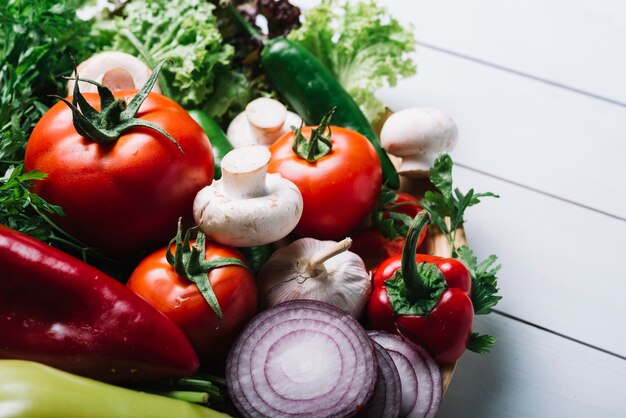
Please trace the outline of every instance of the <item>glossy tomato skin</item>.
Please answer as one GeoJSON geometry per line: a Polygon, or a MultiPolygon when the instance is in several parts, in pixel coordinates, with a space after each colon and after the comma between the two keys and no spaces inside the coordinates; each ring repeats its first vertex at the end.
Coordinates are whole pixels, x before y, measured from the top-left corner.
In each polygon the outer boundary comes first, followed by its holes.
{"type": "MultiPolygon", "coordinates": [[[[181,145],[184,155],[168,139],[155,131],[145,128],[133,128],[126,132],[116,141],[110,144],[102,145],[80,136],[73,127],[71,111],[65,103],[58,102],[43,116],[34,129],[26,148],[25,167],[27,171],[36,169],[47,174],[48,178],[33,185],[33,191],[49,202],[61,206],[67,216],[57,219],[58,223],[71,234],[88,245],[99,248],[109,255],[121,257],[165,244],[175,234],[178,217],[192,220],[192,204],[197,192],[212,181],[214,166],[210,142],[202,130],[180,106],[173,101],[157,93],[150,93],[135,117],[160,125],[181,145]]],[[[84,93],[85,99],[98,110],[99,99],[96,93],[84,93]]],[[[137,91],[114,92],[115,97],[124,97],[129,102],[137,91]]]]}
{"type": "MultiPolygon", "coordinates": [[[[140,262],[129,279],[127,286],[133,291],[177,324],[190,341],[204,367],[220,368],[225,360],[229,350],[240,331],[256,313],[257,305],[257,291],[254,277],[248,269],[234,265],[217,268],[209,272],[208,277],[221,309],[223,317],[221,322],[202,295],[195,284],[178,275],[166,260],[166,247],[154,252],[140,262]]],[[[245,262],[241,254],[232,248],[211,242],[206,242],[206,260],[223,257],[236,258],[245,262]]],[[[170,249],[174,253],[174,245],[170,249]]]]}
{"type": "MultiPolygon", "coordinates": [[[[303,214],[295,230],[297,235],[322,239],[336,239],[343,238],[357,227],[368,215],[375,206],[381,186],[382,176],[380,162],[374,148],[365,137],[358,133],[341,127],[331,126],[331,137],[332,149],[330,153],[311,163],[300,157],[293,151],[292,146],[296,135],[292,132],[287,133],[277,140],[270,148],[272,156],[268,169],[269,173],[279,173],[284,177],[295,183],[302,193],[304,205],[303,214]]],[[[311,137],[311,127],[303,127],[302,132],[307,139],[311,137]]]]}

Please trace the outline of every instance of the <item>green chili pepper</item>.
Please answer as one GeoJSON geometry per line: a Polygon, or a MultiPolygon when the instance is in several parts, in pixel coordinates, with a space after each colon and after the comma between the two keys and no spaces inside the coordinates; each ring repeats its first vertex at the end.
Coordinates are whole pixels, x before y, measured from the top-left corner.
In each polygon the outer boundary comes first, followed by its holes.
{"type": "Polygon", "coordinates": [[[336,78],[314,55],[297,43],[282,37],[278,37],[267,41],[240,15],[231,3],[227,8],[228,13],[241,27],[255,39],[263,43],[264,47],[261,53],[261,60],[268,80],[278,92],[282,94],[296,112],[302,116],[307,124],[317,124],[333,107],[337,108],[332,124],[354,130],[362,134],[372,143],[380,159],[384,183],[389,187],[395,189],[399,188],[400,182],[399,177],[389,157],[383,149],[373,128],[349,93],[344,89],[336,78]]]}
{"type": "Polygon", "coordinates": [[[67,373],[38,363],[18,360],[1,360],[0,365],[0,416],[15,418],[111,418],[221,418],[229,416],[211,409],[179,400],[123,388],[67,373]]]}
{"type": "Polygon", "coordinates": [[[212,148],[214,157],[215,167],[214,179],[221,179],[221,161],[224,156],[233,149],[233,148],[225,134],[218,123],[204,112],[200,110],[195,109],[187,111],[190,115],[201,127],[209,138],[212,148]]]}

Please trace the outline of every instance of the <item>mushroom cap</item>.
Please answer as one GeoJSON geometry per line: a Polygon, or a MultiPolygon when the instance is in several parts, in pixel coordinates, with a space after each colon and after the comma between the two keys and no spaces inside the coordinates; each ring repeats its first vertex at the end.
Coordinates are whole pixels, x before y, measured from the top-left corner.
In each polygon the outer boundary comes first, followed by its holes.
{"type": "Polygon", "coordinates": [[[283,104],[276,100],[268,98],[257,98],[251,102],[246,106],[246,110],[242,112],[233,119],[229,125],[227,131],[227,137],[234,148],[252,145],[260,145],[269,146],[284,134],[290,130],[292,126],[299,126],[302,120],[297,114],[287,110],[283,104]]]}
{"type": "Polygon", "coordinates": [[[381,143],[387,152],[393,155],[404,158],[399,171],[401,173],[426,173],[439,153],[450,151],[456,144],[458,137],[458,131],[455,121],[441,110],[433,108],[409,108],[397,112],[391,115],[384,124],[381,133],[381,143]]]}
{"type": "MultiPolygon", "coordinates": [[[[108,51],[94,55],[76,67],[81,78],[90,79],[101,83],[113,91],[117,90],[134,89],[139,90],[145,83],[152,72],[150,68],[142,61],[134,56],[123,52],[113,51],[108,51]]],[[[90,92],[97,92],[97,86],[83,82],[79,82],[79,86],[81,93],[90,92]]],[[[68,95],[73,95],[74,84],[75,80],[68,80],[68,95]]],[[[153,92],[162,93],[157,82],[152,89],[153,92]]]]}
{"type": "Polygon", "coordinates": [[[222,244],[240,247],[263,245],[280,240],[290,233],[296,226],[302,214],[303,205],[301,192],[293,183],[278,174],[268,174],[265,181],[266,189],[266,194],[262,196],[244,199],[233,199],[223,191],[223,181],[219,180],[201,190],[196,196],[193,207],[195,221],[199,224],[204,233],[211,239],[222,244]]]}

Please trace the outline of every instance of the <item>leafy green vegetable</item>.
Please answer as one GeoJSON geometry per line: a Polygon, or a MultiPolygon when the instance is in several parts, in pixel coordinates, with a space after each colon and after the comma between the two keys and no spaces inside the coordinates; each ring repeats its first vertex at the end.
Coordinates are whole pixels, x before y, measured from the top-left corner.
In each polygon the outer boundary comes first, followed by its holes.
{"type": "Polygon", "coordinates": [[[215,6],[203,0],[135,0],[127,4],[121,17],[115,18],[113,27],[102,24],[98,25],[97,39],[105,43],[104,48],[126,52],[138,56],[152,68],[158,63],[165,60],[170,61],[164,68],[160,80],[160,84],[164,94],[186,107],[202,108],[212,117],[220,118],[231,108],[236,107],[238,112],[249,99],[249,90],[244,77],[236,73],[231,67],[234,50],[232,46],[223,43],[213,11],[215,6]]]}
{"type": "Polygon", "coordinates": [[[415,74],[415,64],[408,55],[416,50],[412,27],[402,27],[394,18],[390,17],[386,9],[373,1],[350,4],[347,0],[341,3],[337,0],[323,0],[320,5],[305,13],[302,27],[292,32],[289,38],[300,43],[315,55],[338,79],[341,84],[353,97],[371,123],[376,123],[385,110],[384,105],[374,96],[374,92],[386,84],[394,86],[400,77],[407,77],[415,74]]]}
{"type": "Polygon", "coordinates": [[[52,101],[47,95],[63,92],[65,83],[61,76],[69,73],[72,67],[70,54],[80,57],[90,53],[94,46],[88,41],[89,26],[87,22],[80,21],[75,15],[74,6],[77,1],[37,0],[9,0],[0,4],[0,170],[4,173],[10,166],[22,161],[26,142],[31,130],[52,101]]]}
{"type": "MultiPolygon", "coordinates": [[[[465,245],[455,249],[456,233],[463,223],[465,211],[468,207],[478,204],[482,197],[500,197],[492,193],[475,193],[473,189],[464,194],[458,189],[453,189],[452,172],[453,162],[448,154],[442,154],[435,161],[429,172],[429,179],[438,191],[427,191],[421,202],[421,206],[430,212],[431,220],[445,235],[451,247],[452,256],[462,261],[470,272],[472,283],[471,297],[475,315],[489,314],[492,307],[496,305],[502,297],[497,295],[498,290],[496,273],[501,269],[500,265],[492,267],[498,258],[493,254],[479,264],[472,250],[465,245]]],[[[482,354],[487,353],[495,346],[496,338],[492,336],[472,333],[468,346],[469,350],[482,354]]]]}
{"type": "Polygon", "coordinates": [[[464,262],[470,272],[472,280],[472,292],[471,296],[475,314],[480,315],[489,314],[492,307],[496,305],[502,296],[497,296],[498,289],[497,286],[497,279],[496,275],[500,269],[502,265],[492,266],[498,258],[493,254],[479,264],[471,249],[467,246],[461,246],[458,250],[458,259],[464,262]]]}
{"type": "Polygon", "coordinates": [[[59,206],[51,205],[36,195],[30,192],[28,188],[30,182],[44,179],[46,175],[37,171],[32,171],[28,173],[23,173],[23,164],[8,169],[0,180],[0,223],[11,228],[40,240],[49,240],[51,236],[50,225],[46,218],[46,214],[55,214],[62,215],[63,211],[59,206]],[[42,216],[32,216],[31,212],[42,216]]]}
{"type": "Polygon", "coordinates": [[[491,349],[495,346],[496,341],[496,337],[491,336],[487,335],[480,335],[479,333],[473,332],[470,336],[467,347],[468,350],[475,352],[479,354],[484,354],[489,353],[491,349]]]}
{"type": "Polygon", "coordinates": [[[437,226],[445,235],[452,248],[452,257],[456,254],[455,242],[457,229],[464,223],[464,218],[465,210],[469,207],[480,203],[480,198],[487,197],[500,197],[490,192],[484,193],[475,193],[472,188],[464,195],[458,188],[453,191],[452,182],[452,158],[447,154],[442,154],[435,161],[429,172],[429,178],[432,184],[436,187],[437,191],[427,191],[424,196],[420,205],[431,213],[431,222],[437,226]]]}
{"type": "Polygon", "coordinates": [[[0,223],[49,243],[59,237],[59,230],[48,221],[47,214],[61,214],[60,208],[49,204],[28,191],[28,184],[33,181],[40,181],[46,176],[42,173],[23,173],[22,163],[27,140],[35,124],[47,109],[52,100],[48,95],[62,93],[65,88],[65,81],[60,77],[70,73],[72,67],[70,53],[74,54],[79,59],[91,53],[95,48],[88,38],[90,23],[79,20],[74,13],[78,1],[39,0],[9,0],[0,3],[0,173],[5,174],[0,179],[0,223]]]}

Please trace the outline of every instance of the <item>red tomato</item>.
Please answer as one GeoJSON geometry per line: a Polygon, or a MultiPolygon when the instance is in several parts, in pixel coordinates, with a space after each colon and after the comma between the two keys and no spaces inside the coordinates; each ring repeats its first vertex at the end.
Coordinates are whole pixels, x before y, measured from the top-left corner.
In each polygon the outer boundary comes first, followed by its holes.
{"type": "MultiPolygon", "coordinates": [[[[297,185],[302,194],[304,207],[302,216],[295,230],[298,235],[323,239],[336,239],[344,237],[361,223],[375,206],[381,186],[382,173],[379,159],[373,147],[365,137],[358,133],[341,127],[331,126],[331,137],[332,149],[330,153],[311,163],[300,157],[293,151],[292,146],[296,135],[291,131],[278,139],[270,148],[272,156],[268,169],[269,173],[279,173],[297,185]]],[[[303,127],[302,132],[307,139],[311,137],[311,127],[303,127]]]]}
{"type": "MultiPolygon", "coordinates": [[[[61,206],[66,216],[58,219],[58,223],[71,234],[88,245],[102,249],[105,253],[120,257],[164,244],[175,234],[178,217],[192,220],[192,204],[197,192],[212,181],[214,166],[211,146],[205,134],[180,105],[157,93],[150,93],[135,117],[157,124],[167,131],[182,147],[184,154],[164,136],[148,128],[134,128],[127,131],[115,142],[102,145],[78,135],[73,125],[72,113],[67,105],[61,102],[57,103],[43,116],[34,129],[26,148],[25,167],[27,171],[38,169],[49,176],[33,185],[33,191],[49,202],[61,206]]],[[[83,95],[94,108],[99,109],[99,96],[93,92],[83,95]]],[[[121,91],[114,93],[116,98],[123,97],[129,102],[136,91],[121,91]]]]}
{"type": "MultiPolygon", "coordinates": [[[[143,259],[132,274],[127,284],[129,288],[177,324],[190,341],[203,365],[220,367],[235,339],[241,330],[256,313],[257,303],[257,293],[255,281],[251,272],[243,267],[234,265],[217,268],[209,272],[208,279],[216,296],[222,312],[221,322],[195,284],[177,274],[166,258],[166,248],[162,248],[143,259]]],[[[225,257],[236,258],[245,262],[241,254],[232,248],[212,242],[206,242],[206,260],[225,257]]],[[[170,250],[174,253],[174,245],[170,250]]]]}

